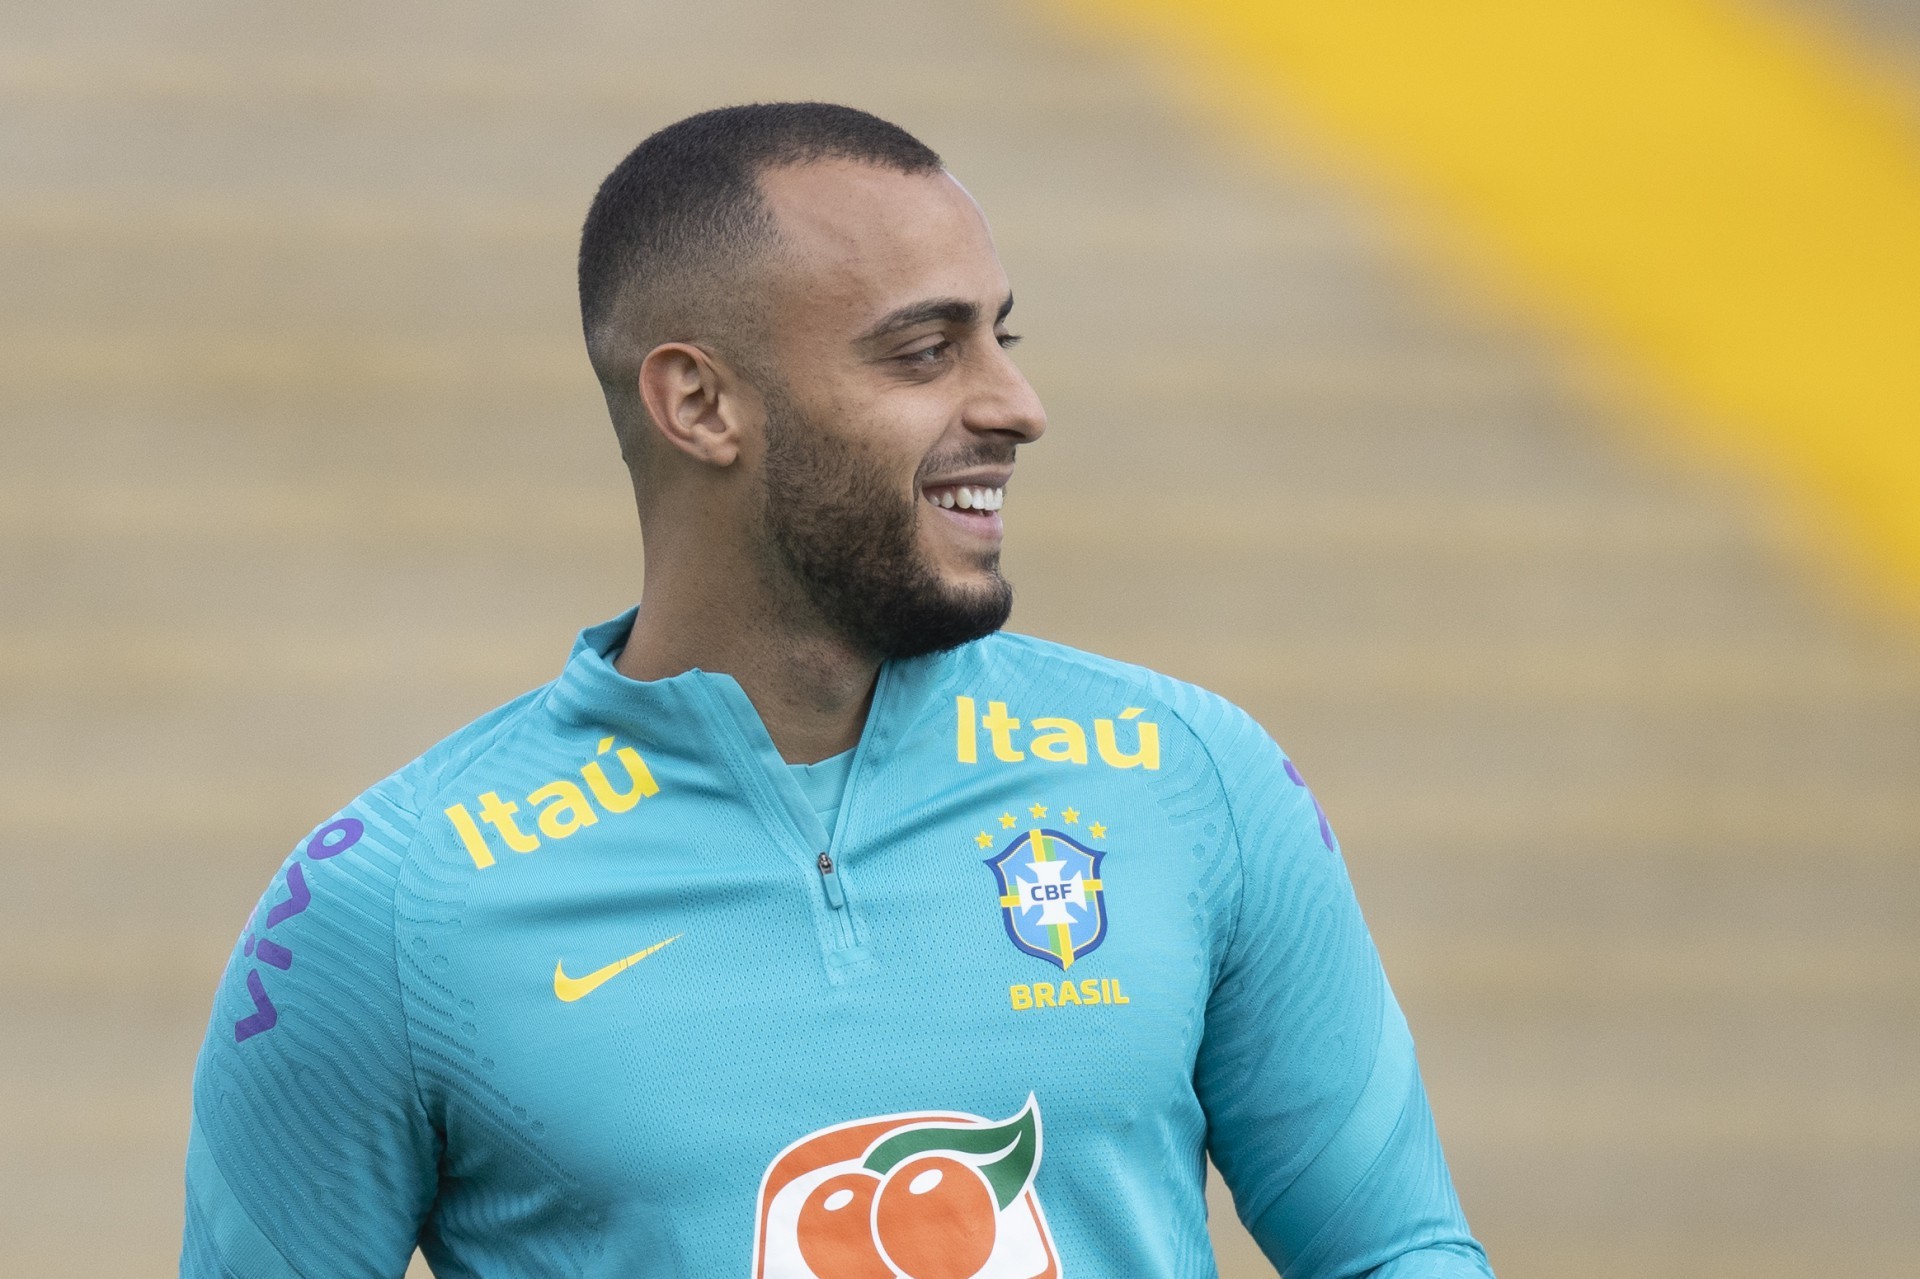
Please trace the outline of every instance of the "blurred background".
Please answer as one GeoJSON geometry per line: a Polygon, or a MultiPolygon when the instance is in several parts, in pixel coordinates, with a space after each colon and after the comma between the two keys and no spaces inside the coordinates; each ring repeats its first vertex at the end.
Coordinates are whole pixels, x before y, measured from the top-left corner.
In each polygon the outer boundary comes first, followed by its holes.
{"type": "MultiPolygon", "coordinates": [[[[1465,1209],[1504,1276],[1909,1275],[1920,1174],[1920,162],[1920,7],[1908,0],[1298,5],[1247,0],[882,3],[240,3],[4,0],[0,21],[0,1274],[58,1277],[169,1274],[177,1251],[191,1069],[220,965],[272,869],[317,820],[463,722],[557,672],[575,632],[638,598],[639,544],[623,470],[578,338],[572,270],[578,223],[599,179],[643,135],[697,108],[805,96],[861,104],[922,135],[985,205],[1019,295],[1020,358],[1053,415],[1008,507],[1016,628],[1165,669],[1245,704],[1301,763],[1331,815],[1410,1022],[1465,1209]]],[[[1216,1234],[1227,1279],[1272,1274],[1216,1198],[1216,1234]]]]}

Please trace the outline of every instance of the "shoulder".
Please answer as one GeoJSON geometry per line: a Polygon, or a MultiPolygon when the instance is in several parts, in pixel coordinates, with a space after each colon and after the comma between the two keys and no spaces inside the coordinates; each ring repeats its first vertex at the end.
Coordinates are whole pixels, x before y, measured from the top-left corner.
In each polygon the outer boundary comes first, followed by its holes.
{"type": "MultiPolygon", "coordinates": [[[[1267,732],[1252,716],[1226,698],[1200,686],[1136,664],[1120,661],[1051,641],[1003,631],[960,650],[959,676],[962,684],[980,690],[1006,689],[1016,692],[1021,702],[1033,714],[1062,713],[1079,717],[1109,716],[1153,722],[1165,732],[1181,734],[1211,757],[1223,775],[1231,762],[1249,755],[1283,757],[1267,732]]],[[[976,702],[989,700],[976,692],[976,702]]]]}
{"type": "Polygon", "coordinates": [[[394,888],[414,855],[424,819],[439,812],[438,798],[468,772],[499,754],[525,748],[525,734],[534,731],[547,685],[492,710],[438,742],[421,755],[367,789],[302,836],[285,859],[253,924],[257,929],[291,919],[287,913],[271,920],[276,889],[294,899],[347,897],[359,904],[352,917],[369,924],[389,914],[394,888]]]}
{"type": "Polygon", "coordinates": [[[236,944],[216,1003],[215,1028],[231,1027],[231,1032],[214,1036],[236,1046],[280,1024],[284,1014],[317,1025],[351,1003],[349,1021],[371,1034],[397,1016],[393,951],[397,891],[418,852],[422,822],[444,782],[498,749],[511,749],[517,725],[537,706],[542,690],[533,691],[467,725],[353,799],[300,836],[275,871],[236,944]]]}
{"type": "Polygon", "coordinates": [[[500,761],[542,749],[551,735],[544,704],[552,684],[537,687],[469,722],[357,797],[334,820],[378,815],[388,827],[374,846],[391,846],[397,838],[409,840],[424,819],[439,812],[444,796],[458,789],[468,775],[500,761]]]}
{"type": "Polygon", "coordinates": [[[998,758],[1009,759],[1030,748],[1046,759],[1099,760],[1122,770],[1143,766],[1169,795],[1209,795],[1224,808],[1237,842],[1264,845],[1314,835],[1305,842],[1337,851],[1332,831],[1299,770],[1262,725],[1243,709],[1211,690],[1153,670],[1029,636],[1001,633],[959,649],[952,679],[964,763],[974,735],[981,739],[972,752],[984,760],[989,744],[998,758]],[[1064,731],[1071,740],[1060,746],[1049,735],[1064,731]]]}
{"type": "Polygon", "coordinates": [[[434,811],[434,801],[457,787],[468,774],[504,758],[510,758],[543,747],[552,732],[547,703],[552,683],[529,691],[483,715],[440,741],[401,771],[421,813],[434,811]]]}

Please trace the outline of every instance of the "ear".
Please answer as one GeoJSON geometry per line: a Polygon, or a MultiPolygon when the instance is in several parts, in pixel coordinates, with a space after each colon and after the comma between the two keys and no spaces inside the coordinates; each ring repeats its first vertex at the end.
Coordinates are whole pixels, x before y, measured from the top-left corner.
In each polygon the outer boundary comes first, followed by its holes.
{"type": "Polygon", "coordinates": [[[654,347],[642,361],[637,378],[640,396],[658,434],[679,452],[707,465],[724,468],[733,464],[740,455],[744,383],[699,346],[675,342],[654,347]]]}

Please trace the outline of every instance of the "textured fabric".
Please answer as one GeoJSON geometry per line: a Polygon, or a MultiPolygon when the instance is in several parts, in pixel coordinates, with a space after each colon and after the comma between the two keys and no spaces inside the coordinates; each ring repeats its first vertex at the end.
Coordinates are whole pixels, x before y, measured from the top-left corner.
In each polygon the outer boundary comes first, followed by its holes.
{"type": "Polygon", "coordinates": [[[401,1276],[416,1239],[440,1276],[741,1276],[810,1279],[880,1276],[1213,1276],[1202,1189],[1210,1151],[1255,1235],[1289,1277],[1488,1274],[1452,1196],[1408,1038],[1346,880],[1333,835],[1298,772],[1251,719],[1216,697],[1150,672],[1006,634],[883,669],[831,833],[732,678],[697,671],[643,685],[611,668],[632,614],[584,633],[560,679],[460,731],[322,825],[287,858],[235,948],[198,1066],[183,1275],[217,1276],[267,1249],[300,1276],[401,1276]]]}
{"type": "Polygon", "coordinates": [[[187,1158],[187,1178],[192,1191],[186,1204],[189,1226],[184,1238],[195,1254],[190,1265],[218,1275],[242,1274],[249,1279],[291,1279],[297,1272],[246,1215],[236,1194],[228,1187],[217,1166],[213,1164],[198,1123],[192,1126],[187,1158]]]}
{"type": "Polygon", "coordinates": [[[790,764],[789,769],[830,838],[836,827],[838,810],[851,772],[855,751],[849,750],[812,764],[790,764]]]}

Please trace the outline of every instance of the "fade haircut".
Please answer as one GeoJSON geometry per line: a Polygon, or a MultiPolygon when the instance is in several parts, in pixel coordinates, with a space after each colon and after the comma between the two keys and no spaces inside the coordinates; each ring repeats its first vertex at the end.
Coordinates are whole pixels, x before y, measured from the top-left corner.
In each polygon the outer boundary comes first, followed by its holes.
{"type": "Polygon", "coordinates": [[[866,112],[830,103],[800,102],[730,106],[690,116],[649,136],[603,181],[587,215],[579,247],[578,276],[582,319],[588,350],[630,467],[643,457],[639,426],[646,416],[633,383],[645,354],[665,341],[699,342],[730,358],[750,376],[759,376],[759,326],[751,275],[777,243],[777,229],[759,188],[759,176],[768,170],[832,159],[852,160],[911,175],[941,170],[941,157],[906,131],[866,112]]]}

